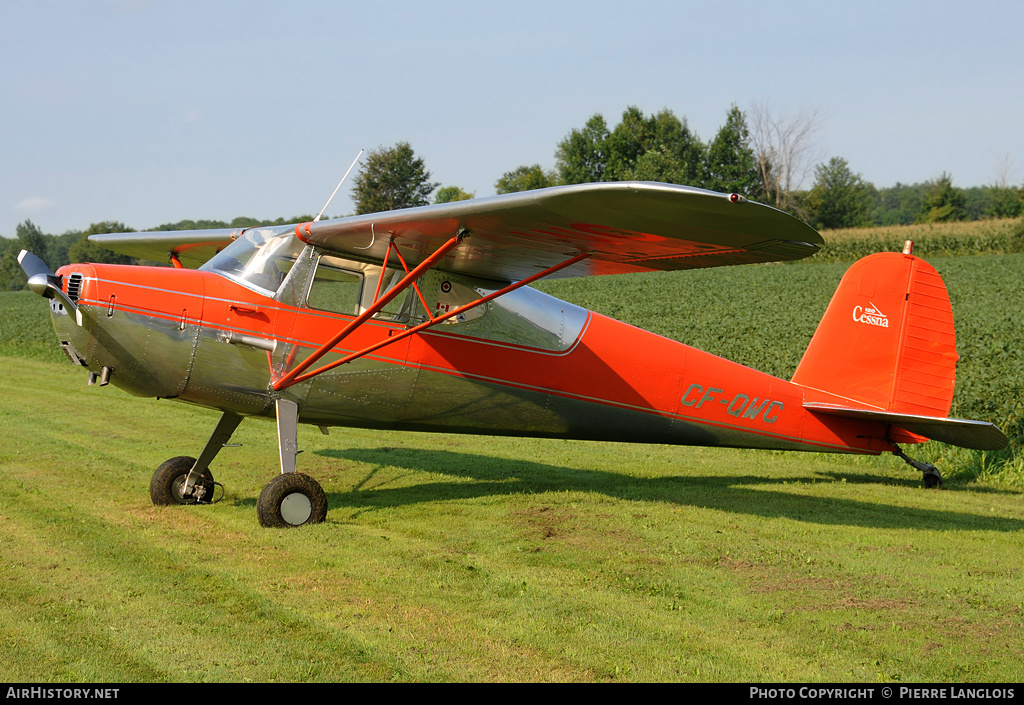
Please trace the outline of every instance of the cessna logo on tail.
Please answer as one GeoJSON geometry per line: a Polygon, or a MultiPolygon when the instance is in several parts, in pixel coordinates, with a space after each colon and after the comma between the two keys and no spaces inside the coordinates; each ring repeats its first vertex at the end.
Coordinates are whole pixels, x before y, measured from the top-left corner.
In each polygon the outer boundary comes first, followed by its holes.
{"type": "Polygon", "coordinates": [[[885,314],[876,308],[874,304],[869,302],[869,307],[855,306],[853,309],[853,319],[858,322],[870,325],[889,328],[889,321],[885,314]]]}

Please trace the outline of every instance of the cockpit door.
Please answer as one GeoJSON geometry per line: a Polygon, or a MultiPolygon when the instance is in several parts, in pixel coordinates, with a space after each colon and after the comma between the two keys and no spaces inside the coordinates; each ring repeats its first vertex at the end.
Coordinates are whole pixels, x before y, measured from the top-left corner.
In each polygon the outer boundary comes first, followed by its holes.
{"type": "Polygon", "coordinates": [[[189,382],[180,398],[202,405],[245,414],[273,414],[273,400],[268,392],[274,355],[277,348],[276,334],[284,307],[278,302],[278,293],[290,278],[303,246],[289,230],[280,228],[255,228],[236,235],[232,243],[199,269],[205,273],[205,297],[201,332],[197,336],[189,382]]]}
{"type": "MultiPolygon", "coordinates": [[[[307,248],[294,267],[281,292],[282,303],[295,301],[295,306],[279,313],[275,334],[279,347],[275,355],[275,373],[279,376],[294,368],[372,304],[375,296],[383,292],[397,278],[393,271],[385,271],[382,281],[380,266],[340,258],[307,248]]],[[[287,388],[303,396],[300,418],[305,422],[326,425],[386,425],[402,417],[418,372],[407,365],[409,341],[404,339],[358,359],[312,377],[308,382],[287,388]]],[[[386,339],[406,328],[401,318],[407,295],[403,294],[377,315],[358,326],[330,352],[311,366],[313,370],[386,339]]]]}

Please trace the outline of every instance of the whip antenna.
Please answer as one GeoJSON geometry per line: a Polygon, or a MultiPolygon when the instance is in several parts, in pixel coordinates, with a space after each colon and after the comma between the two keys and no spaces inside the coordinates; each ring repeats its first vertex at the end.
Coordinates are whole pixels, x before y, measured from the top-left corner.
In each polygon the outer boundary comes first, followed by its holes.
{"type": "Polygon", "coordinates": [[[361,149],[359,153],[348,169],[324,206],[312,222],[318,222],[335,196],[349,174],[359,160],[365,150],[361,149]]]}

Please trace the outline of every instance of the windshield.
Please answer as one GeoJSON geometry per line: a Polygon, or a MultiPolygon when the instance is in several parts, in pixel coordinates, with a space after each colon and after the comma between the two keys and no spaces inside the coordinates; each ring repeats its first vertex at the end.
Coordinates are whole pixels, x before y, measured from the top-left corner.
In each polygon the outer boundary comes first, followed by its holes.
{"type": "Polygon", "coordinates": [[[238,238],[210,260],[200,267],[201,270],[215,272],[267,295],[274,295],[303,248],[303,244],[294,235],[294,225],[265,228],[257,228],[244,231],[238,238]]]}

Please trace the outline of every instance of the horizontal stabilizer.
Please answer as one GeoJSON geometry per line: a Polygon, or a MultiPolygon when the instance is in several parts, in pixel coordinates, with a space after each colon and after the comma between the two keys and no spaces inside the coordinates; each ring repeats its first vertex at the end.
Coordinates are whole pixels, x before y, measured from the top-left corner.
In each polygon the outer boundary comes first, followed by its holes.
{"type": "Polygon", "coordinates": [[[804,402],[804,408],[816,413],[842,417],[879,421],[887,423],[904,430],[944,443],[977,450],[996,450],[1004,448],[1008,443],[1008,439],[998,427],[991,423],[972,420],[924,416],[841,406],[833,404],[813,402],[804,402]]]}

